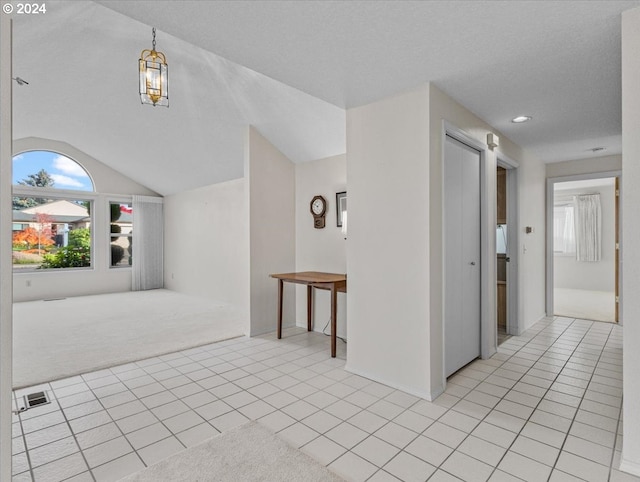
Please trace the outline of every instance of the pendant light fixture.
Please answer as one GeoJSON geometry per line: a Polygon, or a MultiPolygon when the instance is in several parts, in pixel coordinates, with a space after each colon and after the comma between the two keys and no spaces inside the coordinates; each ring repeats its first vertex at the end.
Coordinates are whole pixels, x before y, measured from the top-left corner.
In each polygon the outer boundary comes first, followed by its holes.
{"type": "Polygon", "coordinates": [[[154,26],[152,29],[153,38],[151,51],[147,49],[142,51],[139,61],[139,90],[142,104],[149,104],[169,107],[168,96],[168,68],[165,55],[161,52],[156,51],[156,30],[154,26]]]}

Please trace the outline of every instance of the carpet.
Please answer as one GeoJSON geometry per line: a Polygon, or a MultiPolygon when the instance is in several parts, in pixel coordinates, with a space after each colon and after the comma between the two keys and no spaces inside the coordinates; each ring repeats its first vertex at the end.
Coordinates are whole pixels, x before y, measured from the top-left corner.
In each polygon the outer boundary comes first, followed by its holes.
{"type": "Polygon", "coordinates": [[[244,335],[244,328],[248,326],[247,317],[230,305],[161,289],[155,290],[75,297],[57,300],[21,302],[13,305],[14,356],[13,388],[21,388],[156,356],[244,335]]]}
{"type": "Polygon", "coordinates": [[[256,422],[249,422],[167,458],[141,471],[123,478],[120,482],[146,482],[211,481],[240,482],[263,481],[272,482],[285,481],[308,482],[336,482],[344,480],[307,455],[289,445],[269,430],[256,422]]]}
{"type": "Polygon", "coordinates": [[[614,292],[595,291],[571,289],[554,289],[554,315],[597,321],[614,322],[615,314],[615,296],[614,292]]]}

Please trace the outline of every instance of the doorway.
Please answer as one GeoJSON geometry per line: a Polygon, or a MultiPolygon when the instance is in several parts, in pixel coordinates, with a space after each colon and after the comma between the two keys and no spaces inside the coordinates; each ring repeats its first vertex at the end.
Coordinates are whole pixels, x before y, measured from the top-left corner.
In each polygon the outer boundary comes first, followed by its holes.
{"type": "Polygon", "coordinates": [[[507,170],[501,166],[497,166],[496,179],[497,194],[496,205],[497,220],[496,229],[496,266],[497,288],[497,308],[496,312],[497,328],[497,341],[498,345],[502,344],[510,336],[507,332],[507,265],[510,261],[508,250],[508,246],[507,199],[507,185],[506,187],[507,170]]]}
{"type": "Polygon", "coordinates": [[[518,225],[517,180],[519,164],[498,152],[497,157],[496,180],[496,267],[497,299],[496,310],[497,338],[498,345],[505,341],[511,336],[520,334],[518,310],[518,225]]]}
{"type": "Polygon", "coordinates": [[[481,212],[480,182],[481,162],[481,152],[446,134],[444,146],[444,204],[445,284],[444,288],[445,308],[444,333],[445,345],[445,378],[481,355],[481,290],[480,286],[481,274],[480,256],[481,212]]]}
{"type": "Polygon", "coordinates": [[[618,202],[620,193],[617,173],[603,173],[596,176],[550,179],[548,187],[548,250],[547,313],[551,315],[607,322],[618,322],[619,292],[619,222],[618,202]]]}

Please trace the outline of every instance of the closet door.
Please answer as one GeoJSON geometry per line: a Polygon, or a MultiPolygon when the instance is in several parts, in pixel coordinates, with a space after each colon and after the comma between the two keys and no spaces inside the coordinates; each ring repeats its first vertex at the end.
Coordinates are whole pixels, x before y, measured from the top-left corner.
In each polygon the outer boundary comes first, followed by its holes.
{"type": "Polygon", "coordinates": [[[446,135],[444,163],[444,261],[445,283],[444,289],[445,299],[444,313],[445,363],[445,376],[450,375],[480,355],[480,160],[480,152],[446,135]]]}

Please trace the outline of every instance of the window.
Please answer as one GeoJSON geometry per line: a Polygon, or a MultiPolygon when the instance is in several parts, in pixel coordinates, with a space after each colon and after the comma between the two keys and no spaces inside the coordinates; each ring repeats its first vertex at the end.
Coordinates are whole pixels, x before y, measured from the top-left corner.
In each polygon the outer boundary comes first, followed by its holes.
{"type": "Polygon", "coordinates": [[[133,212],[131,203],[112,202],[109,204],[110,210],[110,266],[113,268],[130,267],[132,263],[132,234],[133,228],[132,224],[133,218],[132,214],[133,212]]]}
{"type": "Polygon", "coordinates": [[[88,173],[79,163],[61,154],[50,151],[27,151],[13,157],[13,185],[30,187],[82,191],[94,191],[93,183],[88,173]]]}
{"type": "Polygon", "coordinates": [[[74,268],[86,268],[91,266],[92,226],[92,197],[82,194],[82,191],[93,191],[93,184],[88,174],[78,163],[67,157],[51,151],[28,151],[13,157],[13,192],[12,205],[13,211],[12,228],[13,263],[14,271],[28,271],[37,269],[74,268]]]}
{"type": "MultiPolygon", "coordinates": [[[[24,271],[38,269],[91,267],[91,203],[90,199],[62,198],[47,199],[43,202],[21,210],[14,210],[14,228],[20,225],[21,229],[14,229],[12,238],[14,270],[24,271]],[[21,223],[15,222],[17,217],[21,223]]],[[[23,196],[14,196],[14,203],[30,203],[35,199],[23,196]]]]}
{"type": "Polygon", "coordinates": [[[574,207],[572,204],[554,205],[554,221],[553,225],[554,245],[554,255],[575,255],[576,251],[576,246],[574,222],[574,207]]]}

